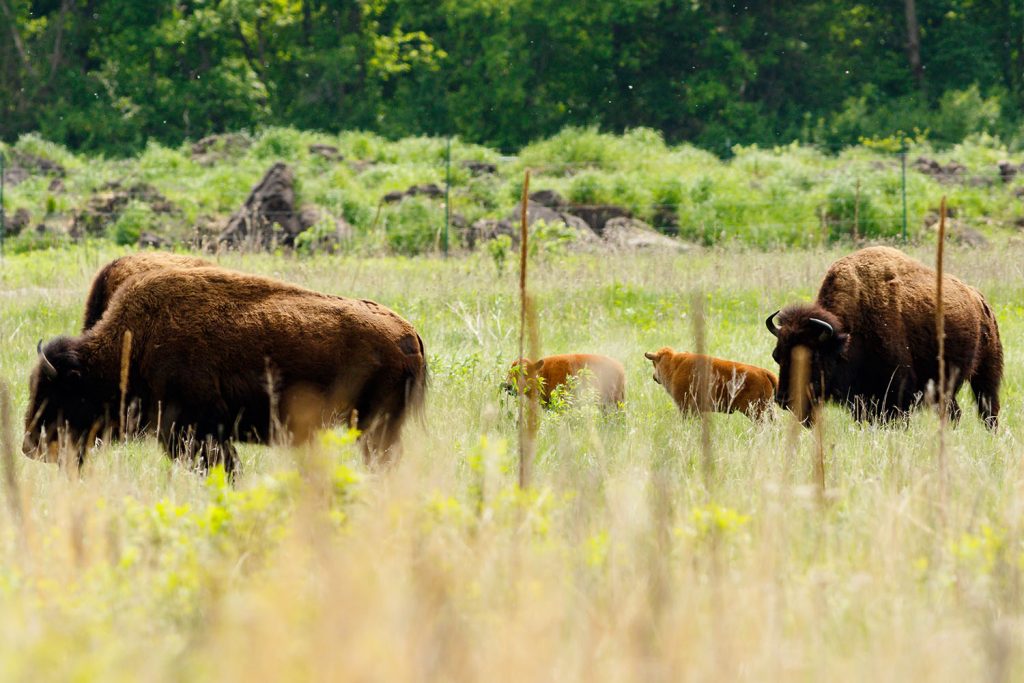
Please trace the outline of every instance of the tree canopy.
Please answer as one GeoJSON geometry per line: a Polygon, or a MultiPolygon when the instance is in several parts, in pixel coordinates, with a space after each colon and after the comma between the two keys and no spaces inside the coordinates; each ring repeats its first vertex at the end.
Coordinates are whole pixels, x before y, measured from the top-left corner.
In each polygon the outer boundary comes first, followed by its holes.
{"type": "Polygon", "coordinates": [[[721,0],[305,0],[0,0],[0,136],[8,140],[31,130],[76,149],[128,154],[152,139],[168,145],[228,130],[277,125],[332,131],[357,128],[389,135],[448,134],[509,149],[573,125],[594,125],[613,132],[641,126],[659,129],[669,141],[689,140],[720,153],[737,143],[771,144],[799,140],[839,146],[866,137],[911,134],[951,143],[980,130],[1015,137],[1024,100],[1024,6],[1009,0],[869,0],[861,2],[806,0],[728,2],[721,0]]]}

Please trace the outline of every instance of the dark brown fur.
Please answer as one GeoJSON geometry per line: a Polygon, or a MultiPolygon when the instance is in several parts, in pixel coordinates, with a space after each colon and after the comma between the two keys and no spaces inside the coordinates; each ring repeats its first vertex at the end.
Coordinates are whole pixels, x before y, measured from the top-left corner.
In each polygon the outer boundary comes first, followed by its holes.
{"type": "MultiPolygon", "coordinates": [[[[797,346],[808,347],[811,360],[809,390],[812,396],[847,404],[857,419],[890,419],[907,413],[938,379],[937,344],[935,324],[935,271],[891,247],[864,248],[831,264],[813,304],[790,306],[780,312],[774,358],[780,365],[779,404],[788,405],[792,350],[797,346]],[[817,319],[831,325],[835,333],[829,334],[826,327],[811,320],[817,319]]],[[[996,319],[981,293],[952,276],[945,276],[943,288],[946,376],[949,383],[949,415],[956,421],[961,413],[955,395],[965,380],[971,384],[983,420],[991,429],[998,425],[999,391],[1003,367],[1002,348],[996,319]]]]}
{"type": "Polygon", "coordinates": [[[377,303],[330,296],[271,279],[211,267],[190,269],[162,268],[131,277],[116,291],[100,321],[77,338],[57,337],[45,346],[32,376],[24,450],[31,454],[40,451],[40,432],[48,451],[57,436],[57,426],[63,427],[83,458],[91,432],[118,429],[120,355],[125,331],[132,331],[128,399],[138,402],[142,429],[153,430],[173,457],[185,451],[197,454],[205,461],[224,459],[229,470],[233,464],[232,441],[267,442],[271,436],[271,394],[274,398],[274,421],[296,441],[305,441],[322,425],[353,422],[363,432],[361,439],[366,458],[387,461],[397,448],[402,424],[409,411],[421,408],[427,383],[423,343],[410,323],[377,303]]]}
{"type": "Polygon", "coordinates": [[[665,347],[654,353],[645,353],[645,357],[653,362],[654,370],[653,380],[663,386],[682,412],[699,413],[698,398],[699,385],[697,381],[700,361],[706,362],[710,377],[710,389],[708,406],[712,412],[742,412],[753,420],[760,420],[771,416],[772,397],[778,385],[778,380],[774,373],[756,366],[692,353],[676,352],[671,347],[665,347]]]}
{"type": "Polygon", "coordinates": [[[216,265],[201,258],[162,252],[142,252],[117,258],[100,269],[95,276],[87,297],[82,332],[88,330],[100,320],[114,294],[123,283],[133,276],[159,269],[171,267],[181,268],[214,267],[216,265]]]}

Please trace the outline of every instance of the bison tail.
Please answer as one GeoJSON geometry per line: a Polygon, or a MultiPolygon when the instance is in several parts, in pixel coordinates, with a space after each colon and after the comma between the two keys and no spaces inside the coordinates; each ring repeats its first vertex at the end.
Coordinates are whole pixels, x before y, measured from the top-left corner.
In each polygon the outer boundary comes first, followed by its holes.
{"type": "Polygon", "coordinates": [[[986,303],[984,307],[988,325],[983,331],[983,336],[979,351],[981,357],[973,375],[970,379],[970,384],[978,406],[979,413],[988,428],[995,429],[998,425],[998,415],[1000,410],[999,393],[1003,371],[1003,351],[997,323],[994,316],[986,303]]]}
{"type": "Polygon", "coordinates": [[[421,337],[417,335],[420,351],[418,358],[414,356],[410,358],[410,363],[407,369],[406,386],[406,410],[417,419],[421,425],[425,425],[425,410],[426,394],[429,383],[429,376],[424,345],[421,337]]]}

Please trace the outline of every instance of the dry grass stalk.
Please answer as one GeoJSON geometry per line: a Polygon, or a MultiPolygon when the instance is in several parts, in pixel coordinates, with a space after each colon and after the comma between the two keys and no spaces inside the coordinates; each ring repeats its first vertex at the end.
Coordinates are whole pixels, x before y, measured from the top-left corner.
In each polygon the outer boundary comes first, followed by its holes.
{"type": "MultiPolygon", "coordinates": [[[[535,316],[528,293],[528,203],[530,172],[528,168],[525,172],[521,202],[520,249],[520,276],[519,281],[520,313],[519,358],[524,358],[524,343],[529,335],[529,352],[532,359],[537,360],[539,348],[539,338],[535,316]]],[[[518,411],[519,459],[518,481],[521,488],[529,486],[531,469],[535,447],[536,435],[539,425],[538,391],[519,392],[518,411]]],[[[527,387],[537,381],[536,372],[528,368],[524,380],[527,387]]]]}
{"type": "Polygon", "coordinates": [[[696,400],[701,422],[701,462],[705,488],[710,499],[713,492],[714,466],[710,418],[709,414],[713,407],[711,403],[711,367],[707,356],[706,327],[703,294],[699,292],[693,294],[691,305],[695,349],[698,359],[696,366],[696,375],[697,393],[696,400]]]}
{"type": "Polygon", "coordinates": [[[811,407],[812,412],[814,440],[813,467],[813,476],[815,483],[818,506],[824,506],[826,502],[826,488],[824,454],[824,437],[823,418],[824,412],[819,404],[811,407]]]}
{"type": "Polygon", "coordinates": [[[939,427],[938,453],[941,482],[941,500],[945,509],[948,473],[946,458],[945,439],[945,430],[948,412],[944,346],[945,336],[944,317],[943,282],[944,258],[944,247],[947,212],[946,197],[943,195],[940,206],[940,216],[936,257],[936,296],[935,319],[937,342],[939,427]]]}
{"type": "Polygon", "coordinates": [[[12,517],[20,530],[23,524],[23,517],[22,502],[15,464],[15,448],[13,432],[11,402],[9,388],[6,382],[0,380],[0,457],[2,457],[4,480],[4,489],[12,517]]]}
{"type": "Polygon", "coordinates": [[[132,336],[131,330],[125,330],[123,337],[120,364],[120,377],[119,381],[120,401],[118,416],[120,428],[120,440],[124,442],[127,432],[127,415],[126,410],[130,360],[131,356],[132,336]]]}
{"type": "Polygon", "coordinates": [[[788,487],[789,473],[797,454],[801,425],[809,418],[810,400],[809,392],[810,358],[810,350],[804,346],[795,346],[792,351],[792,371],[789,389],[790,409],[795,418],[791,423],[788,435],[788,454],[785,464],[783,485],[788,487]]]}

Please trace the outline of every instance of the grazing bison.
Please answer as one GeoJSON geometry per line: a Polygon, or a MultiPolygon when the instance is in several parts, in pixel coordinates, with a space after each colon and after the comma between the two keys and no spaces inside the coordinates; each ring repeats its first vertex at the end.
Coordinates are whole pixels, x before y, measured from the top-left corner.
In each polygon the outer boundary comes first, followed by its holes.
{"type": "MultiPolygon", "coordinates": [[[[936,271],[890,247],[870,247],[835,261],[827,272],[814,303],[790,306],[768,317],[765,324],[777,340],[773,356],[780,366],[780,380],[777,400],[784,408],[791,403],[792,350],[799,345],[807,348],[810,360],[808,396],[814,400],[831,400],[847,405],[857,420],[888,420],[906,414],[938,379],[938,349],[935,320],[936,306],[936,271]]],[[[982,418],[989,428],[997,427],[1003,357],[997,321],[981,293],[955,278],[945,275],[943,290],[946,376],[949,390],[949,415],[955,422],[961,414],[955,396],[963,382],[970,382],[982,418]]]]}
{"type": "Polygon", "coordinates": [[[532,388],[530,384],[522,381],[524,374],[536,376],[540,387],[539,399],[542,404],[548,405],[553,391],[566,384],[570,378],[578,378],[582,386],[596,390],[601,404],[607,407],[614,407],[625,400],[625,370],[620,362],[607,356],[595,354],[563,354],[545,357],[533,363],[526,358],[513,362],[503,387],[508,393],[516,394],[522,386],[528,394],[532,388]]]}
{"type": "Polygon", "coordinates": [[[332,423],[353,423],[363,432],[360,438],[367,461],[387,462],[397,449],[402,424],[409,411],[421,409],[427,380],[423,343],[411,324],[378,303],[325,295],[275,280],[211,267],[188,269],[164,268],[134,276],[115,292],[107,311],[95,325],[76,338],[59,337],[40,347],[37,366],[32,373],[23,449],[27,454],[52,459],[62,437],[76,449],[80,463],[96,434],[120,430],[122,350],[126,331],[132,333],[127,369],[126,404],[135,406],[140,431],[153,430],[171,456],[198,456],[201,467],[222,460],[229,471],[234,467],[233,441],[267,442],[277,435],[290,434],[295,441],[307,441],[317,428],[332,423]]]}
{"type": "Polygon", "coordinates": [[[711,411],[727,413],[742,412],[755,421],[771,416],[771,405],[773,396],[778,384],[778,378],[768,370],[752,365],[691,353],[677,353],[672,348],[664,347],[655,353],[645,352],[645,357],[653,362],[654,370],[653,380],[664,387],[682,412],[699,412],[699,366],[702,361],[707,364],[710,388],[708,399],[708,407],[711,411]]]}
{"type": "Polygon", "coordinates": [[[98,271],[94,279],[87,298],[83,326],[83,332],[94,326],[101,318],[114,294],[123,283],[133,276],[159,269],[171,267],[180,268],[215,267],[215,264],[200,258],[162,252],[150,252],[127,255],[113,260],[98,271]]]}

